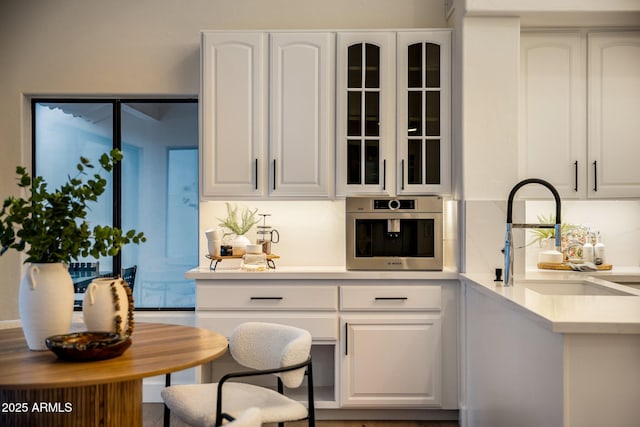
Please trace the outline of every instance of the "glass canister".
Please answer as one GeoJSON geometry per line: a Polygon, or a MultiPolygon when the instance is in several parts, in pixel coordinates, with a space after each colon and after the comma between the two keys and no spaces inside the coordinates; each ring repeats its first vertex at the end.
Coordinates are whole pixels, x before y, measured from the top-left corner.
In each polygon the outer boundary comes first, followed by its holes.
{"type": "Polygon", "coordinates": [[[243,255],[241,263],[241,270],[246,271],[254,272],[259,271],[267,271],[268,267],[266,254],[262,250],[262,244],[251,244],[247,246],[247,252],[243,255]]]}

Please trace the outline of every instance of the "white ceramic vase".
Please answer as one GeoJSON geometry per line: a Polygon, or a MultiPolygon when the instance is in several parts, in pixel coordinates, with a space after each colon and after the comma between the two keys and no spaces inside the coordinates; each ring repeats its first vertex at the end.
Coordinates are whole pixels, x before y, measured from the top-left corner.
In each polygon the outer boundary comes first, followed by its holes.
{"type": "Polygon", "coordinates": [[[117,332],[117,328],[115,320],[117,315],[121,317],[120,330],[123,335],[127,329],[128,323],[128,314],[129,306],[127,293],[124,287],[124,280],[120,278],[96,278],[88,286],[85,292],[83,303],[83,318],[88,331],[99,332],[117,332]],[[117,301],[114,301],[114,291],[117,297],[117,301]]]}
{"type": "Polygon", "coordinates": [[[246,254],[246,248],[247,244],[251,244],[251,241],[244,235],[237,235],[230,243],[232,247],[232,252],[233,256],[240,256],[246,254]]]}
{"type": "Polygon", "coordinates": [[[45,339],[50,336],[69,333],[72,320],[74,300],[74,290],[72,280],[66,266],[62,263],[34,263],[29,265],[26,272],[21,281],[19,291],[19,313],[28,347],[32,350],[47,350],[45,339]]]}

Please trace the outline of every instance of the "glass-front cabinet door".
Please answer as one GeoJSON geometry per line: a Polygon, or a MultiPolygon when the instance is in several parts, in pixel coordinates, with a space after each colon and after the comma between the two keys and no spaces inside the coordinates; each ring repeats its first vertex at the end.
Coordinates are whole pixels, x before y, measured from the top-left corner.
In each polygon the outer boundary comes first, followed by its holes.
{"type": "Polygon", "coordinates": [[[451,181],[450,74],[451,33],[447,31],[428,31],[426,32],[398,32],[397,37],[397,109],[398,113],[397,134],[398,169],[397,174],[399,194],[437,194],[450,192],[451,181]]]}
{"type": "Polygon", "coordinates": [[[394,82],[395,76],[395,32],[349,32],[338,34],[338,51],[337,72],[338,78],[337,109],[337,191],[339,195],[372,193],[373,194],[388,194],[394,187],[392,168],[394,156],[395,102],[394,82]]]}

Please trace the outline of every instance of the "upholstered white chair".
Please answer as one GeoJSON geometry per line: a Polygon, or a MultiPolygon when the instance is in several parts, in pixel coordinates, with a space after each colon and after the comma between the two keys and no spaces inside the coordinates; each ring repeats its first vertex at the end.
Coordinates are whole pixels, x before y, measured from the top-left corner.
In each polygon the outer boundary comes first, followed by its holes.
{"type": "Polygon", "coordinates": [[[193,426],[220,426],[223,422],[223,413],[238,419],[248,407],[256,407],[260,409],[262,423],[278,423],[282,426],[284,422],[308,419],[310,427],[315,426],[312,368],[310,351],[311,347],[311,336],[309,332],[299,328],[277,324],[258,322],[248,322],[240,325],[234,330],[229,340],[229,351],[235,361],[252,370],[225,374],[218,383],[180,385],[170,386],[164,389],[161,394],[166,406],[181,420],[193,426]],[[270,388],[228,380],[263,375],[276,375],[277,391],[270,388]],[[296,388],[302,385],[306,373],[307,378],[308,398],[307,406],[284,395],[284,387],[296,388]]]}
{"type": "Polygon", "coordinates": [[[237,418],[233,418],[227,415],[228,414],[223,414],[223,418],[229,422],[224,424],[225,427],[260,427],[262,424],[261,412],[259,408],[254,407],[250,407],[239,415],[237,418]]]}

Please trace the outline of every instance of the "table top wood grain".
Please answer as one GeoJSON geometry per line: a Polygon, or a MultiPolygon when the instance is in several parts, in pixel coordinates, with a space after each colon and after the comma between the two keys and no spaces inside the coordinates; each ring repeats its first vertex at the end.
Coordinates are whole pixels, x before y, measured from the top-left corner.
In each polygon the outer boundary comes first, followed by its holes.
{"type": "Polygon", "coordinates": [[[132,345],[121,356],[107,360],[87,362],[75,362],[63,361],[50,351],[32,351],[28,348],[21,328],[0,330],[0,389],[60,388],[128,381],[164,374],[197,366],[213,360],[226,352],[228,345],[227,339],[223,335],[205,329],[179,325],[152,323],[136,323],[132,336],[132,345]]]}

